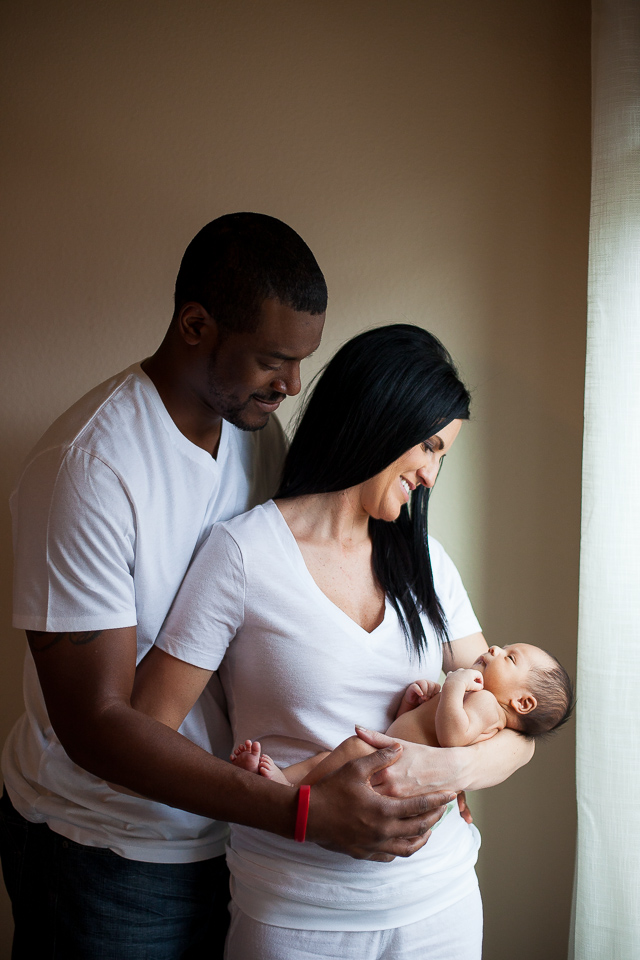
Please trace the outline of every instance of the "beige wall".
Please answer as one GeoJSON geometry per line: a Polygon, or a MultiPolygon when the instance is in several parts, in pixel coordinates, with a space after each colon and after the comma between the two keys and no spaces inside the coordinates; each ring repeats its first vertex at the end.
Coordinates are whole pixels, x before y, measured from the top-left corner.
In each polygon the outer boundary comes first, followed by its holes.
{"type": "MultiPolygon", "coordinates": [[[[458,562],[489,639],[541,641],[574,667],[589,173],[589,5],[587,0],[459,0],[323,0],[225,3],[208,0],[112,0],[105,4],[5,0],[2,61],[8,78],[3,157],[8,196],[4,217],[2,359],[2,503],[6,501],[18,462],[49,422],[94,383],[154,350],[170,317],[173,280],[184,245],[204,222],[231,209],[261,210],[287,220],[308,240],[326,273],[332,298],[323,349],[307,367],[308,376],[348,335],[368,325],[399,319],[426,325],[450,346],[475,394],[475,416],[446,465],[434,502],[433,527],[458,562]]],[[[484,838],[479,870],[485,903],[487,960],[565,958],[574,839],[572,730],[540,750],[528,769],[473,802],[484,838]]],[[[0,721],[3,735],[21,710],[20,672],[24,638],[9,626],[10,540],[8,510],[1,510],[3,672],[0,721]]],[[[8,911],[0,955],[9,957],[8,911]]]]}

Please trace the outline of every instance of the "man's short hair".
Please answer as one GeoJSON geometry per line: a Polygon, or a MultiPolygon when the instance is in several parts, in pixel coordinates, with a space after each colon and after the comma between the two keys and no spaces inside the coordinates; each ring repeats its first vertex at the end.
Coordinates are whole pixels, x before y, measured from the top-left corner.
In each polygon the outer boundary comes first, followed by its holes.
{"type": "Polygon", "coordinates": [[[216,321],[228,330],[250,331],[256,328],[261,305],[265,299],[275,299],[297,311],[316,315],[326,312],[327,290],[325,279],[309,247],[293,229],[278,219],[262,214],[243,212],[221,216],[204,226],[188,245],[182,260],[175,286],[175,317],[186,302],[200,303],[216,321]]]}

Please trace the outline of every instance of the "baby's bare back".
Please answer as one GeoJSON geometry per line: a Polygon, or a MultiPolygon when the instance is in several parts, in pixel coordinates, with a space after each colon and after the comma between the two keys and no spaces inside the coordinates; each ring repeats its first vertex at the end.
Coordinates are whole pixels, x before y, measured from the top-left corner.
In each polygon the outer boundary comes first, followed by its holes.
{"type": "Polygon", "coordinates": [[[432,698],[398,717],[386,731],[388,735],[408,741],[435,747],[440,746],[436,735],[435,718],[440,697],[439,693],[432,698]]]}
{"type": "MultiPolygon", "coordinates": [[[[417,707],[399,716],[386,731],[388,735],[404,740],[430,746],[440,747],[436,731],[436,714],[441,697],[440,692],[417,707]]],[[[492,717],[492,723],[472,740],[468,741],[464,745],[480,742],[493,736],[500,729],[492,717]]],[[[464,695],[465,705],[470,698],[489,697],[495,702],[494,696],[484,689],[476,691],[467,691],[464,695]]]]}

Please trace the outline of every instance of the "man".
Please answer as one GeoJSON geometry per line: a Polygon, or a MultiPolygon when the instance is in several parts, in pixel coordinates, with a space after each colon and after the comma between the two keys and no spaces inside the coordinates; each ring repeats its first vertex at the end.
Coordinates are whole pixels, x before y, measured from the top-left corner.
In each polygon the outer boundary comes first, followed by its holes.
{"type": "MultiPolygon", "coordinates": [[[[88,393],[51,427],[28,458],[12,500],[15,547],[14,625],[26,630],[30,648],[25,667],[26,712],[11,733],[4,751],[3,868],[17,923],[13,958],[187,958],[220,956],[225,924],[224,819],[229,819],[291,837],[295,829],[296,799],[288,788],[251,775],[218,758],[229,754],[228,726],[220,686],[211,684],[177,734],[133,709],[130,703],[135,667],[153,643],[193,555],[216,520],[227,519],[268,497],[275,489],[284,452],[282,432],[271,415],[285,397],[300,391],[300,364],[320,343],[326,305],[326,283],[310,250],[293,230],[275,219],[252,213],[221,217],[204,227],[187,248],[176,282],[175,313],[159,351],[88,393]]],[[[389,748],[346,767],[313,788],[307,838],[357,857],[407,855],[421,845],[449,793],[409,800],[382,798],[370,787],[370,776],[395,760],[399,752],[389,748]]]]}

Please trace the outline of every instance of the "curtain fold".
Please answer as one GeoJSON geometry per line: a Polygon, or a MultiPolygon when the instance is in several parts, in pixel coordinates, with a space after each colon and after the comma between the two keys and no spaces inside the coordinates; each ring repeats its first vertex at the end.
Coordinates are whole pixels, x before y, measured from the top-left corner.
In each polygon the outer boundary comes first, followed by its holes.
{"type": "Polygon", "coordinates": [[[580,960],[640,960],[640,4],[639,0],[595,0],[593,7],[593,144],[585,411],[578,660],[577,755],[578,835],[571,956],[580,960]]]}

